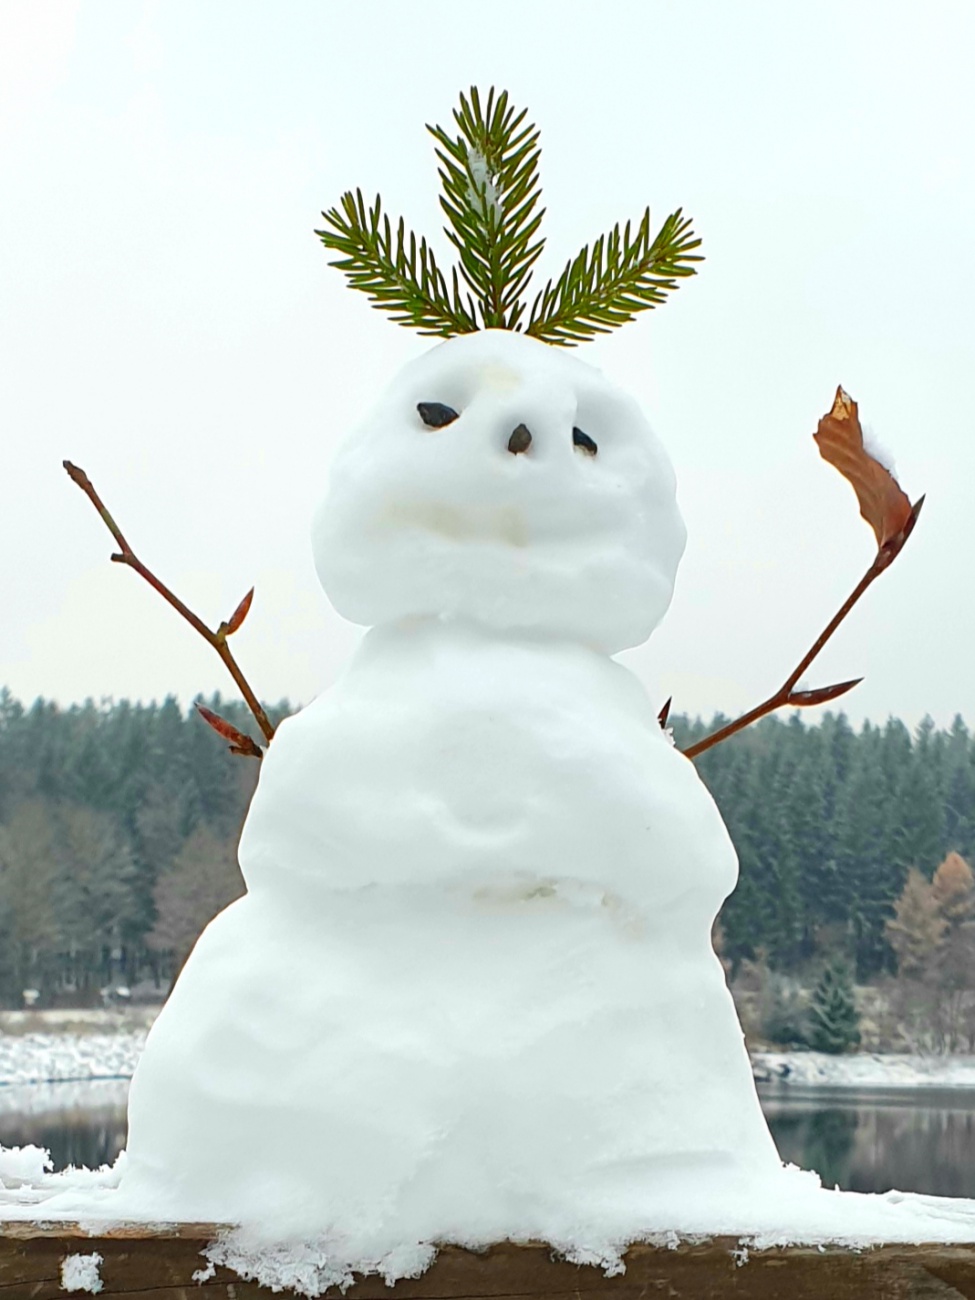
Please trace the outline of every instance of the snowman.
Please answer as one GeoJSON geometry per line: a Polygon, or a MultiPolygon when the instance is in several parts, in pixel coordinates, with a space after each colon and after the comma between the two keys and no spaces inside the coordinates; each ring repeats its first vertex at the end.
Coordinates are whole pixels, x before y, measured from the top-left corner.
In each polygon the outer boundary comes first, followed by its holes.
{"type": "Polygon", "coordinates": [[[666,612],[685,539],[670,462],[634,400],[574,356],[508,330],[487,330],[447,340],[408,366],[339,452],[313,531],[317,572],[338,612],[370,628],[339,682],[277,730],[239,844],[247,892],[204,930],[150,1036],[130,1090],[129,1141],[119,1200],[161,1219],[260,1223],[266,1232],[324,1236],[345,1259],[362,1263],[414,1243],[537,1240],[594,1249],[639,1236],[673,1212],[718,1197],[723,1205],[773,1185],[783,1172],[757,1100],[741,1030],[709,933],[718,908],[736,882],[736,855],[715,805],[690,762],[671,745],[640,682],[610,655],[645,640],[666,612]]]}
{"type": "MultiPolygon", "coordinates": [[[[729,1233],[756,1242],[975,1241],[975,1202],[826,1192],[815,1174],[782,1166],[762,1115],[734,1006],[709,939],[714,918],[736,881],[737,858],[717,809],[690,762],[671,745],[640,682],[611,656],[646,640],[667,612],[685,539],[670,462],[634,400],[564,348],[658,304],[692,268],[698,242],[678,210],[652,236],[648,209],[636,227],[616,228],[572,259],[528,309],[519,297],[538,252],[537,131],[500,96],[470,92],[454,115],[459,137],[435,127],[447,224],[462,265],[445,277],[429,248],[349,192],[319,233],[352,283],[400,322],[449,339],[406,367],[339,452],[312,533],[318,576],[338,613],[369,629],[338,683],[279,728],[265,757],[238,851],[247,892],[203,931],[150,1035],[130,1088],[128,1146],[113,1170],[37,1179],[44,1217],[232,1224],[205,1253],[270,1286],[315,1294],[365,1273],[416,1277],[446,1242],[479,1249],[507,1241],[546,1241],[569,1259],[621,1270],[629,1242],[729,1233]]],[[[897,487],[906,513],[889,536],[863,507],[881,548],[867,580],[884,571],[918,514],[897,487]]],[[[786,696],[805,705],[848,689],[849,684],[786,696]]],[[[0,1215],[35,1216],[30,1198],[0,1215]]]]}

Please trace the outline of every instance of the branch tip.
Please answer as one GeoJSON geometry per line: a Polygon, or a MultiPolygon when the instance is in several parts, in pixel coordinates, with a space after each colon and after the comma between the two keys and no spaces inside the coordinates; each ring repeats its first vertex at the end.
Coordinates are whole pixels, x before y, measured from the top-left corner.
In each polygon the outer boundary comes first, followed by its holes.
{"type": "Polygon", "coordinates": [[[76,466],[69,460],[65,459],[62,463],[63,467],[73,482],[84,490],[87,490],[90,486],[90,482],[84,470],[76,466]]]}
{"type": "Polygon", "coordinates": [[[790,692],[785,703],[797,707],[807,707],[830,702],[845,694],[865,680],[861,677],[824,687],[790,692]]]}
{"type": "MultiPolygon", "coordinates": [[[[70,477],[86,494],[121,550],[111,554],[111,562],[124,564],[133,569],[177,611],[218,653],[237,685],[268,743],[273,739],[275,729],[226,644],[226,636],[240,626],[247,614],[253,595],[253,587],[240,603],[228,624],[221,624],[218,631],[214,632],[144,565],[134,553],[84,471],[65,459],[62,466],[70,477]]],[[[231,751],[261,758],[262,752],[252,739],[235,730],[231,751]]]]}

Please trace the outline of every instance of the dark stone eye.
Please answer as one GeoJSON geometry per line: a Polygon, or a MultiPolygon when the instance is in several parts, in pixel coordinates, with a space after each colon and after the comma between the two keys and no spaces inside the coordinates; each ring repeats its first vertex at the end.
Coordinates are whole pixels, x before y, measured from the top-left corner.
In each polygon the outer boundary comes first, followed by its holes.
{"type": "Polygon", "coordinates": [[[528,451],[532,443],[532,435],[525,424],[521,423],[515,428],[510,437],[508,443],[508,450],[514,454],[520,454],[528,451]]]}
{"type": "Polygon", "coordinates": [[[431,428],[440,428],[445,427],[459,418],[458,413],[450,407],[442,403],[436,402],[419,402],[416,409],[424,423],[431,428]]]}
{"type": "Polygon", "coordinates": [[[598,450],[596,442],[580,429],[574,426],[572,433],[574,445],[590,455],[595,456],[598,450]]]}

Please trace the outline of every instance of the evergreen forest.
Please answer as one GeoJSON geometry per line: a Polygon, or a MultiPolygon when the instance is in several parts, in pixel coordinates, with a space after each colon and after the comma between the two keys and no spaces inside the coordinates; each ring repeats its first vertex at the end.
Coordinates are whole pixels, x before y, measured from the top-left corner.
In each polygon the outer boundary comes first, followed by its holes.
{"type": "MultiPolygon", "coordinates": [[[[91,701],[65,708],[41,698],[26,708],[5,690],[0,691],[0,1007],[97,1004],[114,996],[161,999],[207,920],[244,890],[236,863],[236,840],[259,772],[258,762],[232,756],[192,708],[185,712],[172,697],[157,705],[91,701]]],[[[881,984],[899,975],[929,984],[940,952],[939,991],[944,989],[947,934],[971,934],[975,892],[967,862],[975,862],[975,740],[959,716],[945,732],[926,719],[914,733],[898,720],[854,730],[843,714],[826,713],[816,725],[773,716],[698,757],[697,767],[721,810],[741,859],[740,884],[722,911],[715,941],[732,977],[757,965],[779,977],[814,983],[835,967],[848,969],[858,984],[881,984]]],[[[671,718],[675,743],[682,749],[721,724],[671,718]]],[[[215,697],[205,704],[246,731],[246,709],[215,697]]],[[[275,722],[291,711],[284,702],[267,710],[275,722]]]]}

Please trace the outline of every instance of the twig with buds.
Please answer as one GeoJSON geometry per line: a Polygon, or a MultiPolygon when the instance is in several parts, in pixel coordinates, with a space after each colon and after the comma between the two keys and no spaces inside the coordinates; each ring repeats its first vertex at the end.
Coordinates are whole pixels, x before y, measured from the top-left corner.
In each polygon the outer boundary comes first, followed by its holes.
{"type": "Polygon", "coordinates": [[[812,690],[795,690],[796,685],[830,638],[871,584],[890,564],[902,547],[914,525],[924,501],[922,496],[913,508],[909,523],[904,532],[881,549],[856,587],[827,625],[804,657],[779,689],[764,702],[683,751],[685,756],[692,759],[772,712],[782,707],[808,707],[826,703],[838,698],[859,684],[863,679],[859,678],[812,690]]]}
{"type": "MultiPolygon", "coordinates": [[[[84,471],[65,459],[63,465],[70,478],[86,494],[112,535],[120,549],[111,555],[111,561],[131,567],[170,604],[215,650],[229,671],[257,722],[266,741],[270,743],[274,735],[275,728],[246,680],[227,643],[227,638],[240,629],[252,604],[254,592],[253,587],[243,598],[229,620],[222,622],[214,632],[150,571],[137,557],[84,471]]],[[[230,742],[230,752],[262,759],[263,751],[253,739],[208,709],[196,705],[202,716],[222,737],[230,742]]]]}
{"type": "Polygon", "coordinates": [[[772,712],[784,706],[808,707],[832,701],[858,685],[862,677],[813,690],[795,690],[798,682],[866,590],[896,559],[914,528],[924,501],[923,496],[912,506],[889,469],[865,448],[856,404],[840,386],[830,411],[819,423],[815,438],[823,458],[836,467],[855,489],[862,517],[871,525],[879,548],[866,573],[780,688],[764,702],[685,750],[685,756],[692,759],[772,712]]]}

